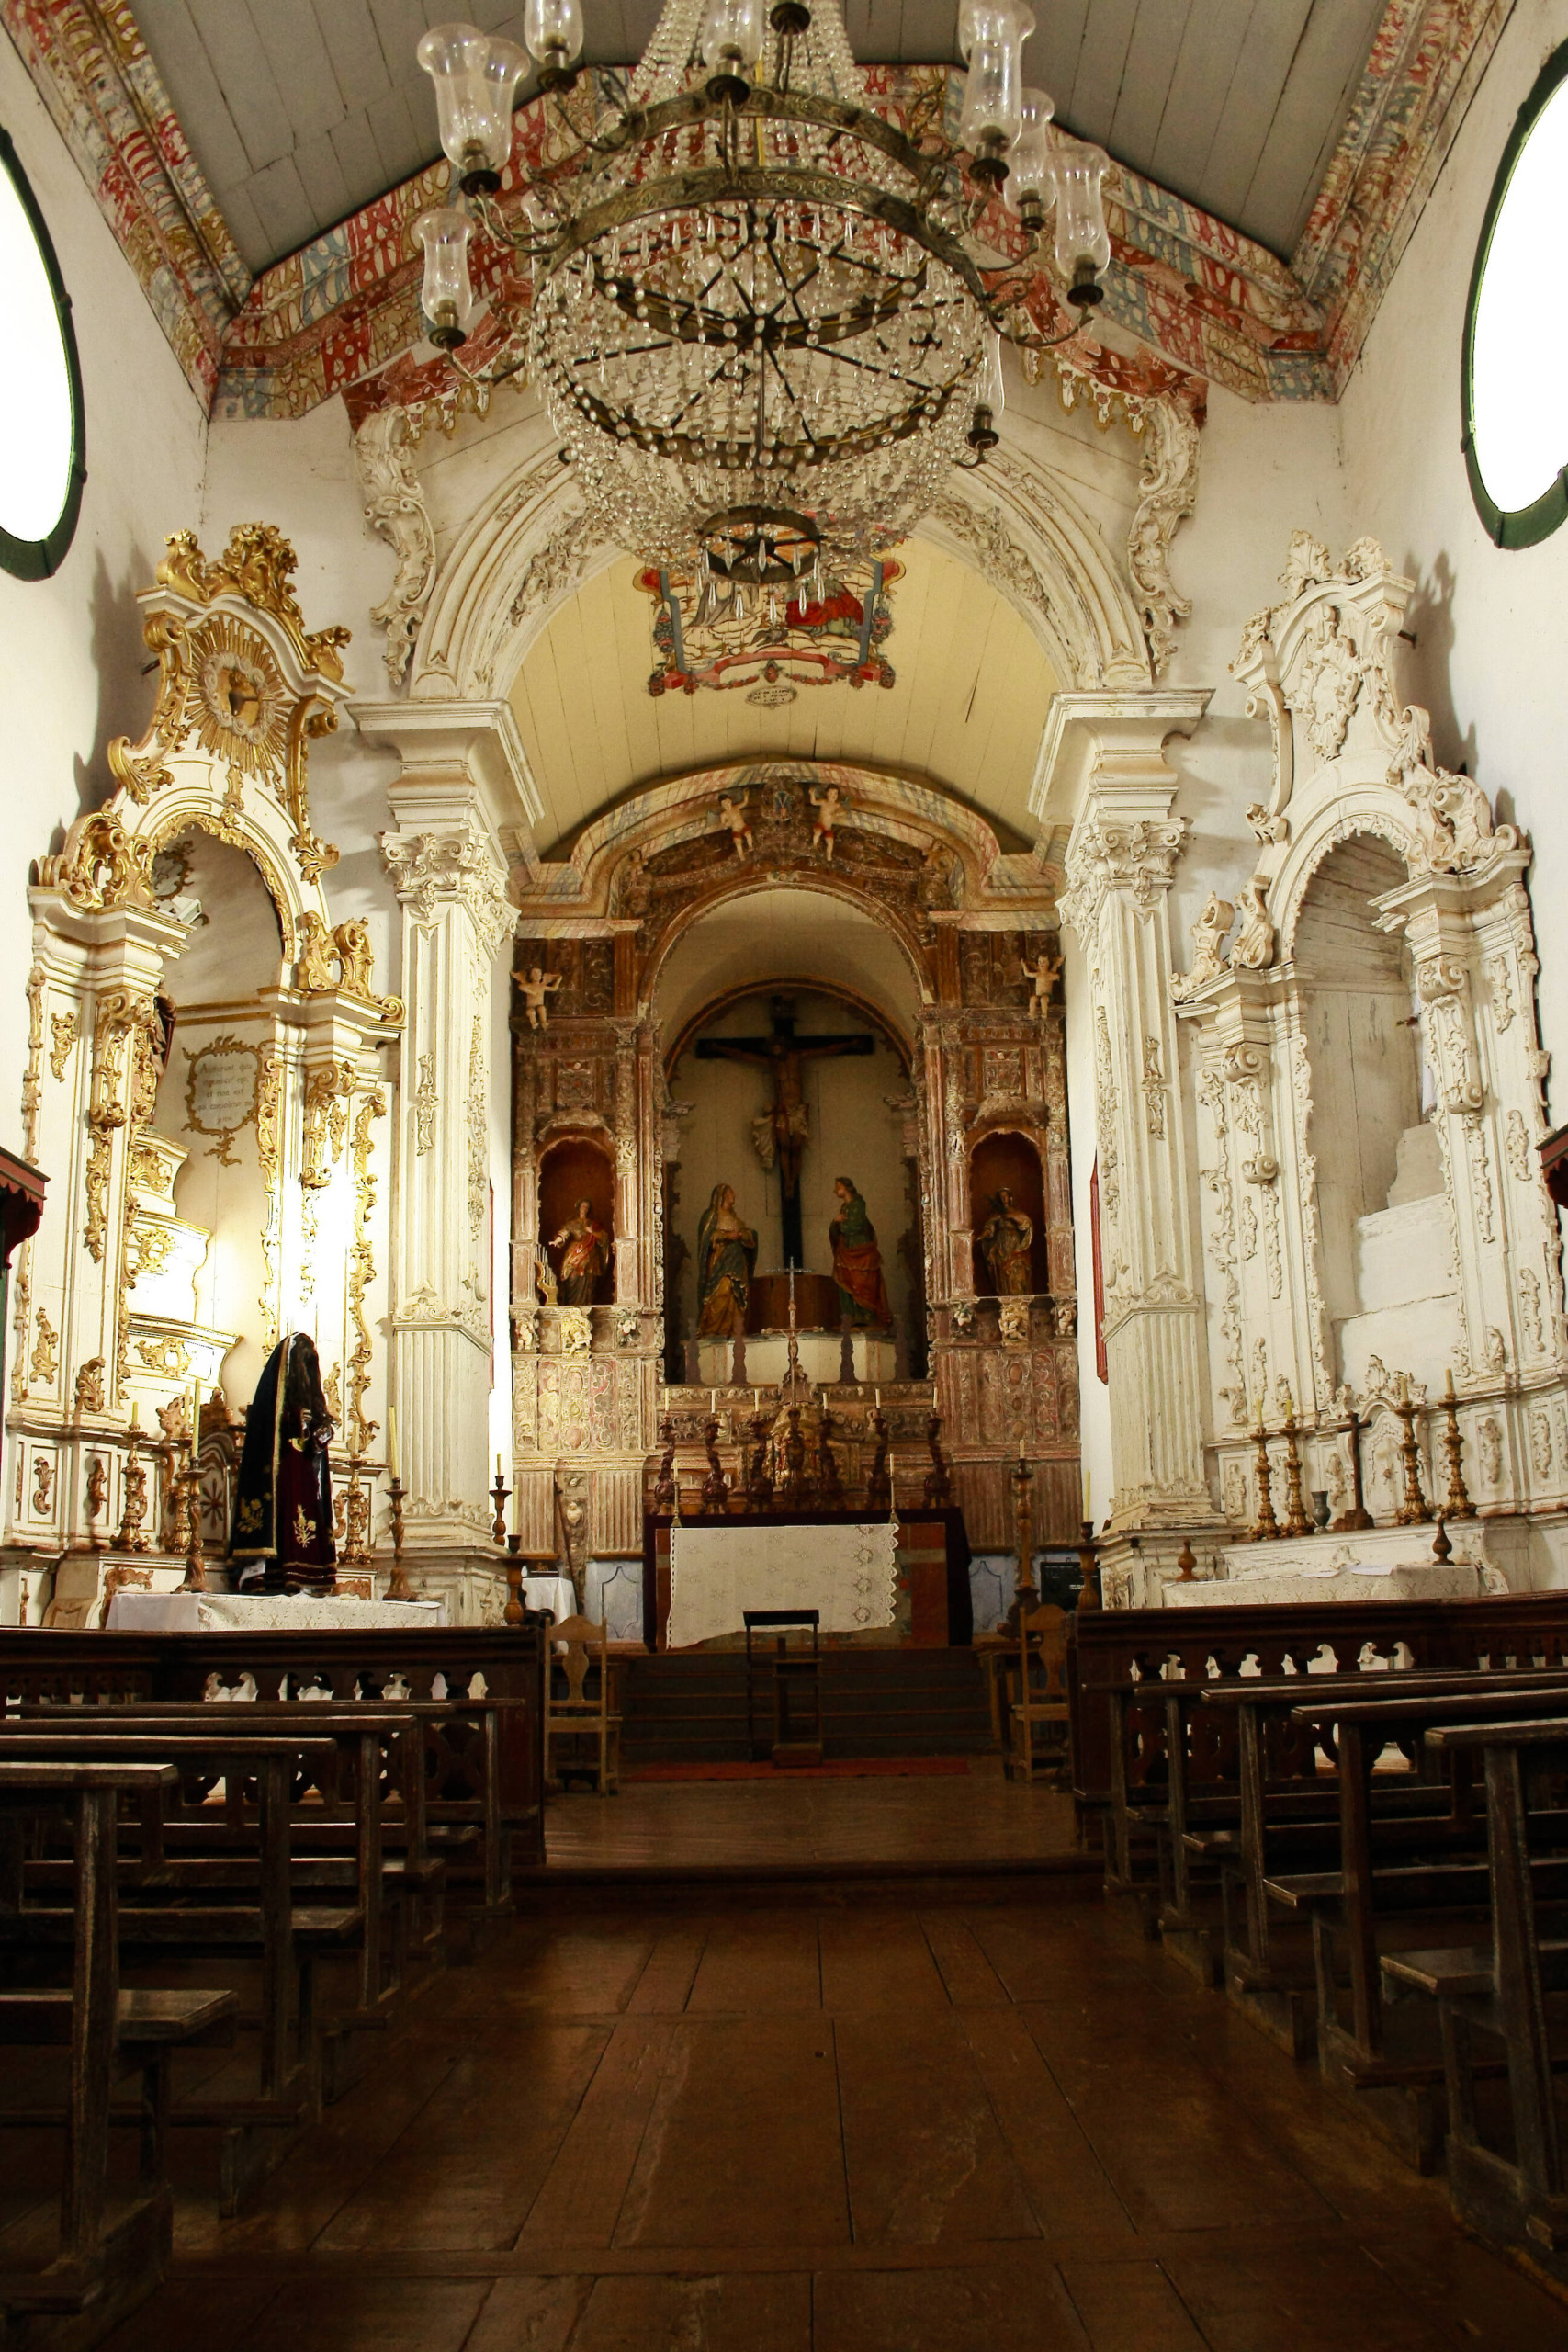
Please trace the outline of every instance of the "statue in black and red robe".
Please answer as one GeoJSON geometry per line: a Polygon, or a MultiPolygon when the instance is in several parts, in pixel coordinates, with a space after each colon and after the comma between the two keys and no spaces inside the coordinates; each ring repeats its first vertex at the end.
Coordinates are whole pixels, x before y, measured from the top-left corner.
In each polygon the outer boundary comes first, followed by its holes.
{"type": "Polygon", "coordinates": [[[240,1591],[331,1594],[336,1582],[329,1447],[334,1425],[328,1413],[315,1344],[308,1334],[293,1333],[280,1342],[266,1363],[249,1411],[236,1490],[231,1558],[240,1591]]]}

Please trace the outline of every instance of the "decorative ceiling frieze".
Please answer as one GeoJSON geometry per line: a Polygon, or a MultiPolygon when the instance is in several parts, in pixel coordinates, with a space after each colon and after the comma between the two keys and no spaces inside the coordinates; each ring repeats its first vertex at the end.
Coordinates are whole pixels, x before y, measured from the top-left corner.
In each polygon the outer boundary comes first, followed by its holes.
{"type": "Polygon", "coordinates": [[[0,0],[0,19],[134,273],[179,364],[205,407],[211,408],[219,380],[225,334],[251,290],[251,277],[190,152],[166,92],[124,0],[0,0]]]}
{"type": "MultiPolygon", "coordinates": [[[[420,256],[411,232],[419,214],[446,197],[447,164],[438,160],[251,281],[184,137],[126,0],[0,0],[3,21],[121,244],[186,376],[216,416],[295,417],[342,392],[355,425],[383,406],[450,407],[455,381],[445,363],[418,360],[420,256]]],[[[1511,0],[1388,0],[1360,85],[1292,264],[1123,165],[1106,193],[1113,257],[1107,277],[1103,340],[1086,331],[1062,355],[1078,375],[1145,398],[1173,391],[1200,417],[1209,380],[1249,401],[1336,399],[1348,379],[1378,307],[1511,9],[1511,0]]],[[[868,67],[868,97],[903,123],[940,115],[955,129],[964,77],[952,65],[868,67]]],[[[515,116],[514,148],[536,166],[561,137],[538,98],[515,116]]],[[[525,307],[528,285],[507,275],[510,255],[477,255],[476,289],[525,307]]],[[[1043,326],[1059,318],[1055,282],[1040,271],[1026,300],[1043,326]]],[[[999,255],[1016,255],[1021,232],[999,205],[989,222],[999,255]]],[[[483,323],[468,347],[470,363],[485,357],[483,323]]]]}

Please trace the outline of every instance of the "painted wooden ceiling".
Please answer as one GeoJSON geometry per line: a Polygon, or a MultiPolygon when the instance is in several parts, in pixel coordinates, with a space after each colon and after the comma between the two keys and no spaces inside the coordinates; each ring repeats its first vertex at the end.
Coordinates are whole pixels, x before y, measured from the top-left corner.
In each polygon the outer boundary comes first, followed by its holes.
{"type": "Polygon", "coordinates": [[[908,571],[891,594],[894,627],[884,649],[897,675],[894,686],[802,686],[794,702],[775,709],[750,704],[743,691],[649,694],[648,682],[655,662],[652,601],[636,584],[637,566],[621,560],[598,574],[558,612],[527,653],[509,695],[547,814],[536,833],[546,852],[608,802],[653,779],[746,759],[811,758],[854,763],[930,779],[964,797],[1027,840],[1033,836],[1027,798],[1055,679],[1036,639],[1015,609],[946,553],[915,539],[898,549],[908,571]]]}
{"type": "MultiPolygon", "coordinates": [[[[1061,120],[1136,170],[1286,255],[1300,235],[1369,53],[1384,0],[1035,0],[1039,27],[1025,51],[1026,80],[1051,92],[1061,120]]],[[[511,0],[131,0],[132,10],[190,145],[245,262],[255,271],[308,242],[434,158],[438,152],[433,96],[413,51],[425,27],[463,13],[487,28],[520,39],[522,12],[511,0]]],[[[867,62],[949,61],[955,57],[956,0],[845,0],[845,20],[855,55],[867,62]]],[[[626,63],[639,54],[657,17],[658,0],[584,0],[589,60],[626,63]]]]}

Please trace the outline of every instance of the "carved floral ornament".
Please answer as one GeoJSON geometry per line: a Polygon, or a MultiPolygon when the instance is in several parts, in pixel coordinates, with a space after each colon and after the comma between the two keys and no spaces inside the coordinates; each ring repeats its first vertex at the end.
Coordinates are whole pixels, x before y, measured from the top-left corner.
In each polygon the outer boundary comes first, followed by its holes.
{"type": "Polygon", "coordinates": [[[471,916],[488,954],[492,956],[514,927],[516,910],[507,895],[499,859],[477,830],[461,828],[444,832],[387,833],[380,836],[381,853],[400,898],[421,924],[434,924],[442,905],[461,904],[471,916]]]}
{"type": "Polygon", "coordinates": [[[1292,536],[1281,582],[1287,596],[1247,622],[1232,672],[1250,689],[1247,713],[1269,718],[1276,771],[1270,797],[1248,805],[1246,819],[1260,848],[1258,871],[1242,894],[1242,927],[1230,942],[1235,905],[1212,893],[1193,928],[1192,967],[1171,983],[1176,1001],[1189,1003],[1224,973],[1269,968],[1281,937],[1288,954],[1297,913],[1313,874],[1332,847],[1359,832],[1377,833],[1396,847],[1413,881],[1438,875],[1481,881],[1522,864],[1529,852],[1516,828],[1494,825],[1489,799],[1475,780],[1443,769],[1434,757],[1428,712],[1400,700],[1393,663],[1411,582],[1392,571],[1380,544],[1369,536],[1353,542],[1337,566],[1323,542],[1300,530],[1292,536]],[[1297,768],[1298,738],[1314,763],[1303,775],[1297,768]]]}
{"type": "Polygon", "coordinates": [[[1067,888],[1060,899],[1060,916],[1087,943],[1109,892],[1123,890],[1141,911],[1150,911],[1170,882],[1186,831],[1185,819],[1122,820],[1093,811],[1076,826],[1066,856],[1067,888]]]}

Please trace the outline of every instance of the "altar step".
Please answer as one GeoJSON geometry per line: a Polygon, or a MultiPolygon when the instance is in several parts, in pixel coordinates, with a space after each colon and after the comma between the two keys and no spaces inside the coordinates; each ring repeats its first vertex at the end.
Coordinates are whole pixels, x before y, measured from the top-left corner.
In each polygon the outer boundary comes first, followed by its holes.
{"type": "MultiPolygon", "coordinates": [[[[821,1659],[823,1750],[826,1758],[979,1754],[994,1747],[980,1658],[970,1648],[826,1651],[821,1659]]],[[[659,1761],[738,1761],[749,1758],[746,1664],[742,1652],[624,1658],[618,1661],[623,1757],[627,1764],[659,1761]]]]}

